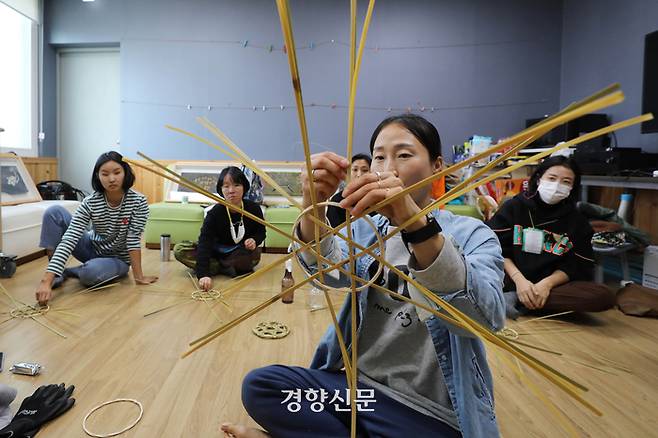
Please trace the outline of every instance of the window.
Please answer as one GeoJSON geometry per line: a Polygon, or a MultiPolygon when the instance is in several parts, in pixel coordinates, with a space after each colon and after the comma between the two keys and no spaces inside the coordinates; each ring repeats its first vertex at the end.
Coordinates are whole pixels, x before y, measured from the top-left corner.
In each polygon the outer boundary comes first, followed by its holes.
{"type": "Polygon", "coordinates": [[[37,25],[31,20],[15,10],[0,2],[0,128],[5,129],[0,134],[0,147],[3,152],[13,151],[21,155],[37,155],[37,137],[36,133],[38,121],[37,92],[37,25]]]}

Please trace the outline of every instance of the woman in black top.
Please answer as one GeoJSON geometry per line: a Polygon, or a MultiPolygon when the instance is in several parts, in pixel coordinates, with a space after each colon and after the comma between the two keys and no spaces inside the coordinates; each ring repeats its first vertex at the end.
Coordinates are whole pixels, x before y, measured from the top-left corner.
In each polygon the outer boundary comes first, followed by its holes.
{"type": "MultiPolygon", "coordinates": [[[[211,289],[213,284],[211,276],[221,274],[233,277],[251,272],[260,260],[261,250],[258,246],[265,240],[265,227],[222,204],[217,204],[208,212],[201,229],[198,245],[194,255],[194,249],[187,248],[175,251],[176,258],[184,264],[194,269],[199,280],[199,286],[205,290],[211,289]]],[[[243,172],[237,167],[231,166],[222,170],[219,176],[217,184],[217,192],[227,201],[263,219],[263,214],[259,205],[244,198],[249,189],[249,184],[243,172]]]]}
{"type": "Polygon", "coordinates": [[[576,198],[580,188],[580,171],[574,161],[561,155],[544,160],[536,169],[529,180],[528,189],[505,202],[488,224],[496,233],[500,242],[505,260],[505,285],[508,317],[516,318],[519,310],[542,310],[556,312],[572,310],[593,312],[606,310],[615,305],[614,295],[606,286],[592,282],[594,262],[591,241],[593,232],[586,218],[576,210],[576,198]]]}

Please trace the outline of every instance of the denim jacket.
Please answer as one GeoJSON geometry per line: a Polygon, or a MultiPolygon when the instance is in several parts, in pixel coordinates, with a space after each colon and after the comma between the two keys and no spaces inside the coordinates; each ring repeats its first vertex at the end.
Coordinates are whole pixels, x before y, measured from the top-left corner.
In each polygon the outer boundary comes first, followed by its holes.
{"type": "MultiPolygon", "coordinates": [[[[433,213],[442,229],[446,244],[453,243],[464,259],[466,270],[466,288],[454,291],[442,291],[441,277],[431,272],[435,264],[422,271],[414,270],[411,262],[409,266],[410,273],[419,283],[487,328],[495,332],[504,326],[504,304],[502,291],[503,273],[503,261],[500,245],[494,233],[480,221],[469,217],[457,216],[443,210],[438,210],[433,213]]],[[[483,342],[471,334],[432,315],[424,321],[430,333],[444,378],[462,433],[464,437],[495,437],[499,435],[494,409],[492,376],[487,363],[483,342]]],[[[323,336],[312,360],[311,368],[329,370],[340,370],[343,366],[342,357],[333,324],[323,336]]],[[[337,261],[346,258],[349,254],[346,242],[338,237],[323,240],[321,251],[327,259],[337,261]]],[[[376,242],[375,230],[362,218],[352,223],[353,241],[366,247],[376,242]]],[[[351,297],[347,297],[337,319],[349,350],[351,344],[351,297]]],[[[368,254],[357,259],[356,271],[359,278],[368,279],[370,274],[375,272],[377,261],[368,254]]],[[[367,308],[368,289],[359,294],[358,312],[358,333],[367,308]]],[[[380,235],[385,235],[389,224],[388,218],[376,214],[372,219],[380,235]]],[[[303,255],[300,260],[312,272],[316,272],[315,258],[303,255]]],[[[350,280],[342,274],[332,282],[329,276],[325,276],[325,282],[345,285],[350,280]]]]}

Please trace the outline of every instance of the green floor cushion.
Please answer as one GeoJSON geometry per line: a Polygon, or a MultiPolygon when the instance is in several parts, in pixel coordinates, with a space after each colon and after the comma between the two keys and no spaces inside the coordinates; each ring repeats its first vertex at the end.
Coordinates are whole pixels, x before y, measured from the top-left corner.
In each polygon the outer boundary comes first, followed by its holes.
{"type": "Polygon", "coordinates": [[[161,234],[169,234],[171,244],[175,244],[184,240],[197,241],[204,218],[204,210],[200,205],[196,204],[170,203],[164,202],[149,205],[150,212],[145,231],[145,240],[147,245],[159,245],[161,234]]]}
{"type": "Polygon", "coordinates": [[[451,212],[454,214],[464,216],[469,216],[478,219],[483,220],[482,216],[479,211],[475,206],[471,205],[446,204],[445,207],[446,210],[451,212]]]}
{"type": "MultiPolygon", "coordinates": [[[[298,208],[290,206],[271,206],[266,209],[264,216],[266,221],[286,232],[292,234],[292,227],[300,212],[298,208]]],[[[267,228],[266,233],[265,245],[266,249],[273,248],[284,249],[288,247],[290,243],[290,239],[284,236],[270,228],[267,228]]]]}

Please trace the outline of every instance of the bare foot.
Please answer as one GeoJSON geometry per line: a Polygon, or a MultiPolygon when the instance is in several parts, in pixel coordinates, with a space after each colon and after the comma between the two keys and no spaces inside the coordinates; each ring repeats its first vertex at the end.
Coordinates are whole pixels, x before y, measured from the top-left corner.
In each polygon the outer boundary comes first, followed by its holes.
{"type": "Polygon", "coordinates": [[[230,423],[223,423],[220,428],[225,434],[225,436],[233,438],[272,438],[269,434],[261,430],[255,428],[251,428],[241,425],[237,425],[230,423]]]}

